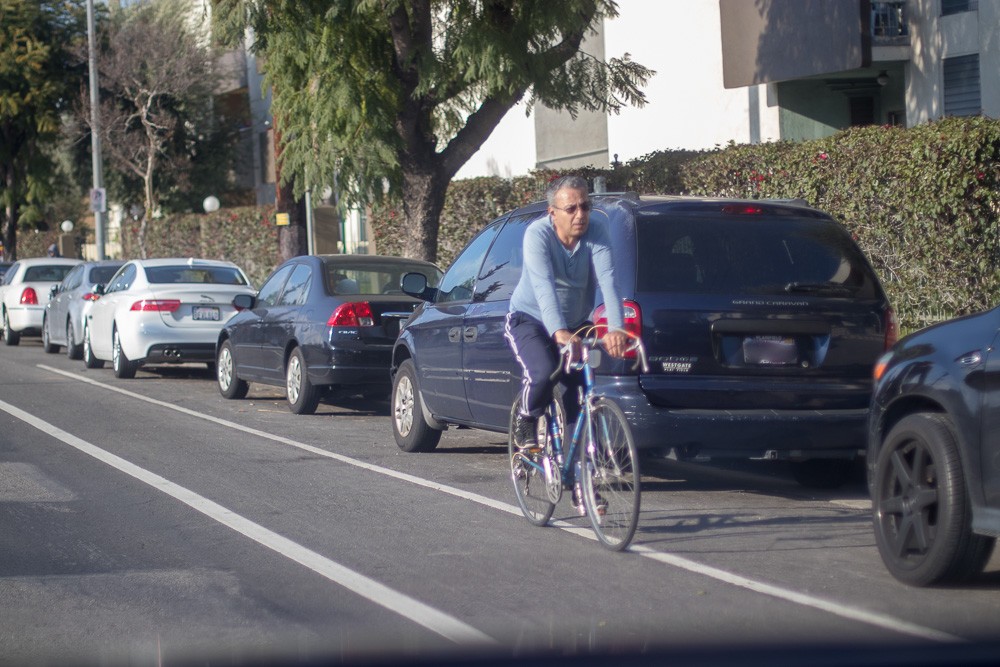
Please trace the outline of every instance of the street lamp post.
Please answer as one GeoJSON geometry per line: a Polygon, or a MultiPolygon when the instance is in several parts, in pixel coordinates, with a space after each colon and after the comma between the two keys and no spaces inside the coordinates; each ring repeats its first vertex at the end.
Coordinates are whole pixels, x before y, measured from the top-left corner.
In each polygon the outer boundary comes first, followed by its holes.
{"type": "MultiPolygon", "coordinates": [[[[99,108],[99,91],[97,77],[97,72],[94,0],[87,0],[88,51],[89,57],[89,82],[91,117],[93,191],[102,193],[97,199],[101,205],[93,206],[95,225],[95,242],[98,261],[106,259],[105,248],[105,217],[106,203],[103,195],[103,165],[101,149],[99,108]]],[[[92,196],[92,204],[96,198],[92,196]]]]}

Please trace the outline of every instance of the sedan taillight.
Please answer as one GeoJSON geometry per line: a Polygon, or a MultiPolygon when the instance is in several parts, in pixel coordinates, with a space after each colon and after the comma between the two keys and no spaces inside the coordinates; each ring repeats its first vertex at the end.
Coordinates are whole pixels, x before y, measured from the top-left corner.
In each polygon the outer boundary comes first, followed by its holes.
{"type": "Polygon", "coordinates": [[[38,305],[38,300],[36,291],[32,287],[28,287],[23,290],[20,299],[20,305],[38,305]]]}
{"type": "Polygon", "coordinates": [[[328,320],[327,326],[373,326],[373,316],[369,303],[365,302],[350,302],[342,304],[335,309],[328,320]]]}
{"type": "Polygon", "coordinates": [[[179,309],[182,301],[173,299],[143,299],[132,304],[130,311],[143,311],[174,312],[179,309]]]}
{"type": "MultiPolygon", "coordinates": [[[[623,303],[623,311],[624,327],[625,331],[637,337],[641,337],[642,329],[642,321],[641,310],[638,303],[627,299],[623,303]]],[[[598,338],[602,337],[607,330],[608,325],[605,306],[602,304],[595,309],[594,314],[595,324],[597,327],[597,334],[598,338]]],[[[626,358],[632,359],[636,357],[636,351],[632,350],[626,353],[626,358]]]]}
{"type": "Polygon", "coordinates": [[[100,297],[99,295],[93,292],[88,292],[83,295],[83,300],[88,301],[97,301],[100,297]]]}

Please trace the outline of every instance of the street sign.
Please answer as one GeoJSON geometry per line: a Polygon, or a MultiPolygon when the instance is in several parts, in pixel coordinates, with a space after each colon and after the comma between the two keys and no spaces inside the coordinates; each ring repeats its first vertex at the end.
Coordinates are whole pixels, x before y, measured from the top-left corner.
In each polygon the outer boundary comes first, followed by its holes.
{"type": "Polygon", "coordinates": [[[107,211],[106,202],[106,188],[92,188],[90,191],[90,211],[103,213],[107,211]]]}
{"type": "Polygon", "coordinates": [[[290,225],[290,219],[288,213],[276,213],[276,226],[286,226],[290,225]]]}

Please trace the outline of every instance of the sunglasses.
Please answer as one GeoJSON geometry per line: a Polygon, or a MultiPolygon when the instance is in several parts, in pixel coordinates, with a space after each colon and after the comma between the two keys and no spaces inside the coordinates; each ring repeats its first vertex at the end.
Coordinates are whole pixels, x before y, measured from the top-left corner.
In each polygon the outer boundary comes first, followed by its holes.
{"type": "Polygon", "coordinates": [[[552,205],[552,208],[565,212],[571,216],[575,215],[579,210],[585,213],[589,212],[592,208],[591,202],[584,202],[580,204],[574,204],[563,208],[552,205]]]}

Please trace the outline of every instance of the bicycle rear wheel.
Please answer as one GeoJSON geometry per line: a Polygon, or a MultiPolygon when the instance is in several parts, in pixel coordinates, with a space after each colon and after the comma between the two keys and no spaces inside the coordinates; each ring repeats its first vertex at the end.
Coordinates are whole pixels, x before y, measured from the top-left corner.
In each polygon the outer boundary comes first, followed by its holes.
{"type": "Polygon", "coordinates": [[[625,549],[632,540],[637,526],[641,493],[637,451],[631,431],[623,412],[615,403],[602,398],[597,400],[592,410],[592,438],[582,450],[583,498],[592,527],[602,545],[616,552],[625,549]]]}
{"type": "Polygon", "coordinates": [[[550,455],[552,450],[545,417],[538,420],[538,442],[544,446],[522,451],[514,442],[514,419],[520,408],[521,400],[519,395],[515,400],[511,410],[509,424],[508,449],[511,478],[519,505],[524,515],[531,524],[538,526],[545,526],[554,512],[555,504],[549,498],[553,484],[559,483],[561,474],[550,455]]]}

